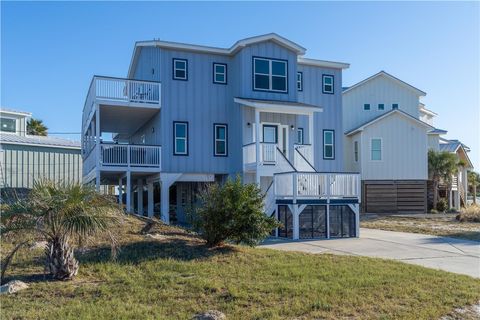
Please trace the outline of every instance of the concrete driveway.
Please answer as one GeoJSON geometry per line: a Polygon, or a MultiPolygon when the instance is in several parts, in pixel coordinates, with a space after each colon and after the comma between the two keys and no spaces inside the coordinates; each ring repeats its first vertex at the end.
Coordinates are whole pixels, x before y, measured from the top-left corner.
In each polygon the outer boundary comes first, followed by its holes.
{"type": "Polygon", "coordinates": [[[398,260],[404,262],[461,274],[469,275],[480,279],[480,242],[427,235],[360,228],[360,238],[321,240],[308,240],[300,241],[272,239],[266,240],[261,247],[282,250],[315,253],[327,253],[349,255],[355,255],[398,260]]]}

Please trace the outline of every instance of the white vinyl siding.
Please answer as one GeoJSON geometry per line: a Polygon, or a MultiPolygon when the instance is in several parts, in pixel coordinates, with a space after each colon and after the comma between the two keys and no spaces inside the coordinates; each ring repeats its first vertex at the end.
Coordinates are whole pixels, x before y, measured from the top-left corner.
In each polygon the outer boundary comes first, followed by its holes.
{"type": "Polygon", "coordinates": [[[287,61],[254,57],[253,60],[253,89],[258,90],[265,91],[282,92],[286,93],[288,90],[287,61]]]}

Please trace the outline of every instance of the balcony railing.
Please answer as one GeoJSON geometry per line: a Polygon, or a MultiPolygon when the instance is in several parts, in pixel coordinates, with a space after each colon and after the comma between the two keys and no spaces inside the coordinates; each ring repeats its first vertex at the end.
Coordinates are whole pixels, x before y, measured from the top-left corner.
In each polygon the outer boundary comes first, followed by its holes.
{"type": "Polygon", "coordinates": [[[274,175],[274,180],[275,194],[277,198],[291,198],[295,199],[300,198],[360,198],[360,175],[355,173],[329,173],[307,172],[287,172],[283,173],[278,173],[274,175]]]}
{"type": "Polygon", "coordinates": [[[121,103],[141,105],[156,105],[160,106],[161,102],[161,83],[150,81],[142,81],[129,79],[98,76],[94,76],[91,82],[85,103],[83,113],[83,118],[85,122],[88,119],[93,110],[94,103],[97,99],[102,100],[110,101],[113,103],[121,103]]]}
{"type": "Polygon", "coordinates": [[[106,166],[140,167],[161,167],[161,147],[159,146],[136,145],[116,144],[100,144],[100,159],[101,165],[106,166]]]}

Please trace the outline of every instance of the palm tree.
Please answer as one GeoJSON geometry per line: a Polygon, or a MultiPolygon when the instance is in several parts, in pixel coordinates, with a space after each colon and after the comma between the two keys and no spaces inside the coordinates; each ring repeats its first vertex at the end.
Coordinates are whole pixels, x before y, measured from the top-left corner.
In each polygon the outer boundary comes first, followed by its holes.
{"type": "Polygon", "coordinates": [[[471,188],[472,188],[473,198],[473,204],[476,204],[476,200],[477,188],[480,184],[480,174],[476,172],[472,171],[469,171],[468,174],[468,182],[471,188]]]}
{"type": "Polygon", "coordinates": [[[42,237],[47,243],[45,252],[46,256],[46,271],[59,280],[71,280],[77,273],[80,266],[74,256],[74,248],[75,240],[86,240],[91,236],[103,232],[109,235],[112,246],[112,255],[115,256],[116,241],[111,231],[111,227],[119,222],[118,206],[110,199],[98,193],[92,187],[85,187],[79,184],[71,184],[65,185],[48,181],[42,181],[36,184],[28,197],[13,204],[2,214],[1,221],[2,236],[9,232],[20,234],[26,231],[33,231],[38,237],[42,237]]]}
{"type": "Polygon", "coordinates": [[[438,189],[439,185],[442,180],[447,183],[448,186],[451,187],[452,177],[458,170],[459,163],[455,155],[451,153],[447,152],[437,152],[429,149],[428,156],[428,167],[429,175],[433,182],[434,195],[433,200],[433,207],[436,208],[438,201],[438,189]]]}
{"type": "Polygon", "coordinates": [[[42,120],[31,118],[27,123],[27,133],[30,135],[47,136],[48,132],[48,128],[44,125],[42,120]]]}

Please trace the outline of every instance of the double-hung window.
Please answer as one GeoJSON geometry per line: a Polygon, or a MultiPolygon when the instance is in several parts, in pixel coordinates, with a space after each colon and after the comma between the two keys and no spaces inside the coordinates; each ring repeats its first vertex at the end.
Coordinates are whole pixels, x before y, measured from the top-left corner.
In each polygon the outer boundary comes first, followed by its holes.
{"type": "Polygon", "coordinates": [[[5,132],[16,132],[16,120],[11,118],[0,118],[0,131],[5,132]]]}
{"type": "Polygon", "coordinates": [[[216,84],[227,84],[227,66],[226,64],[218,63],[213,63],[213,82],[216,84]]]}
{"type": "Polygon", "coordinates": [[[303,91],[303,72],[297,72],[297,90],[299,91],[303,91]]]}
{"type": "Polygon", "coordinates": [[[371,160],[374,161],[381,161],[382,159],[382,140],[379,138],[372,138],[371,141],[371,160]]]}
{"type": "Polygon", "coordinates": [[[322,75],[322,92],[325,94],[333,94],[334,92],[334,76],[332,75],[322,75]]]}
{"type": "Polygon", "coordinates": [[[228,141],[227,143],[228,135],[228,129],[227,124],[214,124],[214,156],[227,156],[228,154],[228,145],[227,147],[228,141]]]}
{"type": "Polygon", "coordinates": [[[287,83],[287,61],[285,60],[269,59],[265,58],[253,57],[253,90],[268,91],[286,93],[288,88],[287,83]]]}
{"type": "Polygon", "coordinates": [[[323,130],[323,159],[334,159],[335,157],[335,153],[334,140],[335,142],[334,134],[334,130],[323,130]]]}
{"type": "Polygon", "coordinates": [[[174,127],[174,155],[188,155],[188,122],[183,122],[177,121],[173,123],[174,127]]]}
{"type": "Polygon", "coordinates": [[[297,143],[300,144],[304,144],[304,129],[302,128],[298,128],[297,131],[297,143]]]}
{"type": "Polygon", "coordinates": [[[184,81],[188,80],[188,60],[184,59],[180,59],[174,58],[173,61],[173,79],[176,80],[184,80],[184,81]]]}

